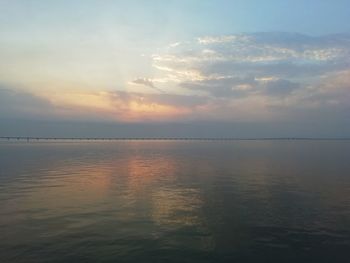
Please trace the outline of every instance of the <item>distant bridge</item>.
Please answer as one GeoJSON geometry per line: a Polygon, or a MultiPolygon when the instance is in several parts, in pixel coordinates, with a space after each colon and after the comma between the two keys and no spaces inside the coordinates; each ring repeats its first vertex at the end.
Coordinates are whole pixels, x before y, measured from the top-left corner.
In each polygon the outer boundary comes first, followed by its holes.
{"type": "Polygon", "coordinates": [[[218,137],[44,137],[22,136],[0,136],[0,140],[15,141],[53,141],[51,140],[58,141],[91,141],[143,141],[150,140],[179,141],[186,141],[190,140],[195,141],[231,141],[254,140],[350,140],[350,138],[312,138],[290,137],[282,137],[278,138],[274,137],[254,138],[240,138],[218,137]]]}

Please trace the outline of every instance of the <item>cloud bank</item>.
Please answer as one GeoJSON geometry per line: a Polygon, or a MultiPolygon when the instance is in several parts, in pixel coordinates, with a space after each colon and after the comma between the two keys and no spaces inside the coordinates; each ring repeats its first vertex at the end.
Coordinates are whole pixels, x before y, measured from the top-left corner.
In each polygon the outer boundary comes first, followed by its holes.
{"type": "Polygon", "coordinates": [[[350,34],[343,34],[314,37],[291,33],[255,33],[220,36],[205,36],[167,46],[151,57],[152,75],[136,77],[126,82],[133,86],[149,88],[149,92],[128,91],[125,87],[113,91],[102,88],[98,91],[78,90],[59,92],[52,92],[48,86],[47,91],[25,91],[4,85],[0,88],[0,118],[12,118],[66,120],[109,121],[118,122],[140,122],[225,123],[292,123],[296,125],[303,125],[308,122],[317,124],[317,130],[332,123],[339,123],[339,127],[350,126],[350,34]]]}
{"type": "Polygon", "coordinates": [[[187,90],[207,96],[212,103],[217,104],[216,108],[224,119],[231,120],[242,117],[247,120],[253,120],[257,117],[262,118],[274,119],[279,117],[286,118],[303,118],[299,115],[301,111],[307,116],[311,116],[323,119],[324,115],[316,115],[320,110],[335,118],[346,118],[345,111],[349,109],[350,79],[349,80],[350,64],[350,34],[343,34],[314,37],[293,33],[255,33],[213,37],[208,36],[170,46],[165,52],[153,55],[153,66],[161,73],[156,77],[161,77],[164,85],[176,85],[187,90]]]}

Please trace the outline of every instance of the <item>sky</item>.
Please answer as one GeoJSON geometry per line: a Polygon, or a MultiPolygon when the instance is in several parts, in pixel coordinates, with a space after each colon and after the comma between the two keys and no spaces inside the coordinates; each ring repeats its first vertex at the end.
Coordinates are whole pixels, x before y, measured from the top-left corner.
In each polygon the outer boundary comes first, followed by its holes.
{"type": "Polygon", "coordinates": [[[348,21],[350,2],[346,0],[258,0],[212,0],[144,1],[138,0],[118,1],[78,0],[72,1],[0,0],[0,136],[68,136],[201,137],[350,137],[350,25],[348,21]]]}

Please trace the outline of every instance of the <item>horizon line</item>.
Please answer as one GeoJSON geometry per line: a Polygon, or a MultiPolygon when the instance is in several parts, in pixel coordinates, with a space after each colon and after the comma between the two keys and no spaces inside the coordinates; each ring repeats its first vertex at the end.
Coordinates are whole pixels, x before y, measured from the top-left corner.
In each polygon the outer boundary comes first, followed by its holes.
{"type": "Polygon", "coordinates": [[[191,140],[222,141],[237,140],[235,141],[244,140],[350,140],[350,137],[249,137],[245,138],[237,137],[58,137],[54,136],[50,137],[32,136],[0,136],[0,140],[5,140],[12,141],[14,140],[19,141],[23,141],[23,140],[27,141],[50,140],[70,140],[74,141],[75,140],[80,141],[84,140],[85,141],[116,141],[139,140],[143,140],[145,141],[150,140],[176,140],[180,141],[191,140]]]}

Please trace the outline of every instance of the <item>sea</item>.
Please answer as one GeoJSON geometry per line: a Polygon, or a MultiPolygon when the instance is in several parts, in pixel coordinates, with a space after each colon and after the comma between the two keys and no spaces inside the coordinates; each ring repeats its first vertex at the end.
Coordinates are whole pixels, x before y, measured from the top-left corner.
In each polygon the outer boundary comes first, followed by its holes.
{"type": "Polygon", "coordinates": [[[343,263],[350,262],[350,140],[124,140],[112,141],[60,140],[0,140],[0,263],[85,262],[294,262],[339,262],[343,263]]]}

